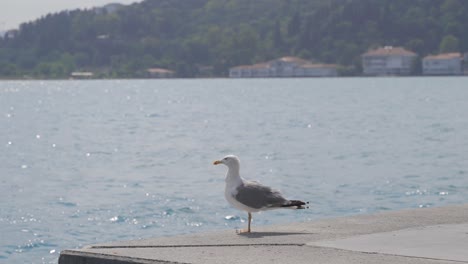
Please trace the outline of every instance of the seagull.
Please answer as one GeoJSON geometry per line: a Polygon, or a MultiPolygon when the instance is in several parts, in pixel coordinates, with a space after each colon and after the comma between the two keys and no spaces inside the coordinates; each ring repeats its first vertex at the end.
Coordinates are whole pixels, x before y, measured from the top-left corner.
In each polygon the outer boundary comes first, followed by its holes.
{"type": "Polygon", "coordinates": [[[261,211],[284,208],[293,209],[306,209],[308,203],[298,200],[291,200],[287,199],[278,191],[254,181],[249,181],[242,178],[239,173],[240,167],[240,161],[238,157],[233,155],[226,155],[223,159],[214,161],[213,165],[223,164],[227,166],[228,170],[226,175],[225,198],[231,205],[237,209],[248,212],[248,229],[244,231],[241,230],[240,233],[251,233],[251,227],[252,213],[261,211]]]}

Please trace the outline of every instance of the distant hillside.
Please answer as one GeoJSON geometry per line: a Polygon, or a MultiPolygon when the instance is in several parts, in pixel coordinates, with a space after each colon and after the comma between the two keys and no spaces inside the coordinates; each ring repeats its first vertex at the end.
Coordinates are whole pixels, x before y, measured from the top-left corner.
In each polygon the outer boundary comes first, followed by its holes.
{"type": "Polygon", "coordinates": [[[229,67],[245,64],[251,64],[284,56],[296,56],[326,63],[342,64],[341,74],[356,75],[361,74],[360,55],[371,47],[386,45],[402,46],[422,55],[444,51],[468,51],[468,1],[457,0],[286,0],[147,0],[140,3],[127,6],[111,5],[97,9],[67,11],[49,15],[30,23],[22,24],[19,31],[8,38],[0,39],[0,78],[15,78],[26,76],[41,78],[65,78],[73,71],[92,71],[103,77],[144,77],[148,68],[166,68],[175,71],[179,77],[210,76],[226,76],[229,67]]]}

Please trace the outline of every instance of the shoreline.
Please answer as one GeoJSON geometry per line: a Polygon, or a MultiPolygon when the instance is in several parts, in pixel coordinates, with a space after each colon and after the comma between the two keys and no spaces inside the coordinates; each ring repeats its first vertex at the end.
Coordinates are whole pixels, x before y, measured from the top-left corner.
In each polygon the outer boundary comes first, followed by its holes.
{"type": "Polygon", "coordinates": [[[438,76],[434,75],[427,76],[421,75],[416,76],[348,76],[326,77],[298,77],[258,78],[241,78],[219,77],[203,77],[181,78],[115,78],[86,78],[80,79],[74,78],[70,78],[44,79],[40,78],[36,79],[32,78],[11,78],[13,79],[5,78],[0,78],[0,82],[5,81],[5,82],[10,81],[113,81],[126,80],[130,81],[135,80],[135,81],[142,80],[222,80],[220,79],[229,80],[261,80],[276,79],[274,80],[283,79],[314,79],[318,80],[331,79],[353,79],[357,78],[368,79],[401,79],[424,78],[461,78],[468,77],[468,75],[442,75],[438,76]]]}

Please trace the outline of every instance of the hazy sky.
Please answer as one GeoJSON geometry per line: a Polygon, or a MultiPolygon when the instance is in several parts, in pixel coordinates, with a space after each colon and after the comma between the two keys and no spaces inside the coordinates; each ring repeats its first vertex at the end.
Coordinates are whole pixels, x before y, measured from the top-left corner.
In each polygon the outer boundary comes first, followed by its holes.
{"type": "Polygon", "coordinates": [[[0,31],[16,28],[23,22],[32,21],[48,13],[57,12],[64,10],[71,10],[79,8],[86,8],[98,6],[102,6],[109,3],[116,3],[129,4],[135,2],[140,2],[143,0],[0,0],[0,31]]]}

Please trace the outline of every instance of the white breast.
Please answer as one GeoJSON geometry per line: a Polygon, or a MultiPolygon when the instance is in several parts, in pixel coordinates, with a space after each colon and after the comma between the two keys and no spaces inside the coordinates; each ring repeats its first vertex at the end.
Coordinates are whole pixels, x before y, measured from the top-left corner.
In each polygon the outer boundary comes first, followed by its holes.
{"type": "Polygon", "coordinates": [[[260,210],[253,208],[252,208],[245,205],[237,201],[235,198],[238,192],[237,191],[237,187],[242,185],[244,184],[244,180],[240,177],[238,169],[239,168],[232,170],[231,169],[230,167],[229,169],[226,176],[225,196],[226,200],[234,207],[239,210],[250,212],[256,212],[260,210]]]}

